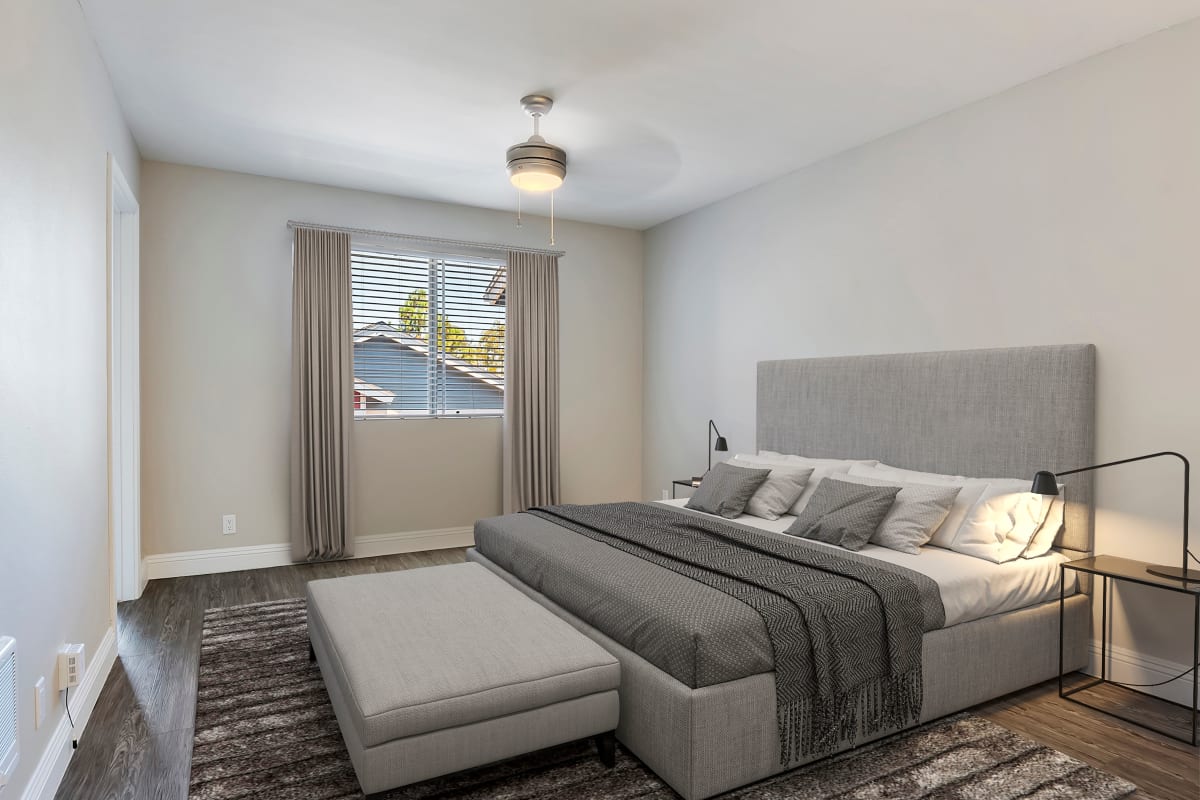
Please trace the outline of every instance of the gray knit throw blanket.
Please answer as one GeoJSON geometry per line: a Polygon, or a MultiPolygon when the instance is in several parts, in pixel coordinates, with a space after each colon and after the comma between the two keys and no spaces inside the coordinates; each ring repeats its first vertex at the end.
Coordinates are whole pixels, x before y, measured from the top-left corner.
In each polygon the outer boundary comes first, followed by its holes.
{"type": "Polygon", "coordinates": [[[589,505],[561,505],[536,508],[527,512],[723,591],[754,609],[763,619],[774,653],[781,765],[831,751],[840,743],[916,723],[921,711],[923,614],[917,585],[906,577],[825,551],[746,531],[715,519],[646,504],[631,502],[589,505]]]}

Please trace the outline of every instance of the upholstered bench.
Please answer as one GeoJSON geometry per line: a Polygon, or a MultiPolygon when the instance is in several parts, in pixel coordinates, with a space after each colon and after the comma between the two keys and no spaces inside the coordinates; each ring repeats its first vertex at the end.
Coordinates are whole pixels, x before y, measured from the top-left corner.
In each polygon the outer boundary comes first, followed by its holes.
{"type": "Polygon", "coordinates": [[[619,662],[600,646],[478,564],[462,564],[315,581],[307,584],[308,625],[313,658],[317,660],[363,793],[371,794],[585,737],[598,736],[601,758],[611,766],[618,715],[619,662]]]}

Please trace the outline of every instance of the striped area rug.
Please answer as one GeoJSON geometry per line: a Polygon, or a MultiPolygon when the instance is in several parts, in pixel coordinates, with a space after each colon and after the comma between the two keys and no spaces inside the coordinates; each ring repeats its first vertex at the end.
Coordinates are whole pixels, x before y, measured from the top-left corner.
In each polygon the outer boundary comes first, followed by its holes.
{"type": "MultiPolygon", "coordinates": [[[[297,599],[210,610],[205,613],[201,648],[189,800],[355,800],[362,798],[317,666],[309,662],[305,601],[297,599]]],[[[1107,800],[1131,795],[1135,786],[971,714],[960,714],[770,779],[724,796],[741,800],[805,798],[812,800],[929,799],[948,800],[1107,800]]],[[[672,798],[677,796],[629,752],[619,747],[617,767],[604,769],[588,743],[573,743],[513,760],[398,789],[383,796],[390,800],[430,800],[448,798],[531,800],[621,800],[628,798],[672,798]]]]}

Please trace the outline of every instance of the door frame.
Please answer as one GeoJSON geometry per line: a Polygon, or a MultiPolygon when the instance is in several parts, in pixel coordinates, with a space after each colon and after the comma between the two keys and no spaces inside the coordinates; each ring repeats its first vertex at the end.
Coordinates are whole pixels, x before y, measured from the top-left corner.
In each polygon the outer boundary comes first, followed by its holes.
{"type": "Polygon", "coordinates": [[[108,157],[108,226],[107,249],[109,300],[108,308],[109,382],[109,483],[112,592],[114,600],[120,602],[140,598],[146,582],[141,553],[140,506],[140,298],[139,262],[140,208],[136,198],[115,157],[110,153],[108,157]]]}

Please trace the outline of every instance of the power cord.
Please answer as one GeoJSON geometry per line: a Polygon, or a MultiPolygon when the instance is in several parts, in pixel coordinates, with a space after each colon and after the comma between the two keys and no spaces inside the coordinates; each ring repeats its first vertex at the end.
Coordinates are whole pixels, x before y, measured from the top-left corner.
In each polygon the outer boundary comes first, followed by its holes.
{"type": "MultiPolygon", "coordinates": [[[[68,717],[72,730],[74,730],[75,726],[69,705],[69,686],[65,691],[64,703],[68,717]]],[[[78,741],[73,735],[72,740],[72,750],[77,749],[78,745],[78,741]]]]}
{"type": "MultiPolygon", "coordinates": [[[[1152,688],[1162,686],[1180,679],[1196,671],[1200,664],[1196,664],[1182,672],[1170,678],[1154,683],[1142,684],[1126,683],[1113,681],[1108,682],[1127,688],[1152,688]]],[[[1192,559],[1200,563],[1200,560],[1189,548],[1186,552],[1192,559]]]]}
{"type": "Polygon", "coordinates": [[[1108,682],[1127,688],[1148,688],[1161,686],[1178,680],[1195,671],[1200,664],[1198,664],[1173,677],[1167,679],[1156,683],[1140,684],[1125,683],[1113,681],[1108,682]]]}

